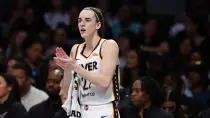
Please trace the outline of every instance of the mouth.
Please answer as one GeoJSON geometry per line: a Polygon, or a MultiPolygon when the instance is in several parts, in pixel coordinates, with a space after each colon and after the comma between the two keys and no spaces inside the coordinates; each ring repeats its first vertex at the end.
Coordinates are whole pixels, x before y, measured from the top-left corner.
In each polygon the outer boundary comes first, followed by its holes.
{"type": "Polygon", "coordinates": [[[131,96],[131,101],[134,102],[136,101],[136,99],[132,97],[131,96]]]}
{"type": "Polygon", "coordinates": [[[86,29],[83,29],[83,27],[80,31],[81,34],[85,33],[86,29]]]}

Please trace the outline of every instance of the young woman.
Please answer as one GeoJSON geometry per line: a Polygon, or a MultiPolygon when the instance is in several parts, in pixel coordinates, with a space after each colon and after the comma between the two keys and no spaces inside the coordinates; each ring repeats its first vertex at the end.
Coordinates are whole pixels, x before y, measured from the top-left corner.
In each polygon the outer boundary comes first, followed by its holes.
{"type": "Polygon", "coordinates": [[[82,38],[84,38],[84,43],[73,46],[70,57],[66,55],[62,48],[56,48],[56,55],[55,60],[57,65],[58,65],[64,69],[64,82],[63,80],[64,91],[67,93],[70,81],[76,77],[79,77],[80,83],[78,88],[80,94],[79,97],[79,102],[81,106],[81,110],[82,118],[119,118],[118,110],[114,102],[119,100],[119,68],[119,63],[118,56],[119,50],[118,46],[116,42],[112,40],[108,40],[101,38],[101,31],[104,22],[102,13],[99,9],[91,7],[87,7],[82,10],[79,15],[78,21],[78,25],[80,32],[82,38]]]}
{"type": "Polygon", "coordinates": [[[20,102],[20,96],[19,87],[17,82],[15,78],[12,76],[5,74],[0,74],[0,118],[26,118],[27,113],[25,108],[24,107],[20,102]]]}

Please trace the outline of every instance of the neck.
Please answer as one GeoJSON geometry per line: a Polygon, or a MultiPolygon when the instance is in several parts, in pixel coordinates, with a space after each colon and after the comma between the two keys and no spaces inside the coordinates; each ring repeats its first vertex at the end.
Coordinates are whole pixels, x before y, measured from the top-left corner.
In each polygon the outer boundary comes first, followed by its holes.
{"type": "Polygon", "coordinates": [[[9,93],[6,94],[6,95],[1,98],[0,99],[0,104],[4,104],[4,102],[8,100],[9,96],[9,93]]]}
{"type": "Polygon", "coordinates": [[[21,93],[21,97],[25,96],[29,91],[31,86],[27,86],[26,88],[22,89],[20,95],[21,93]]]}
{"type": "Polygon", "coordinates": [[[86,47],[87,50],[93,50],[96,46],[100,38],[98,35],[94,35],[93,37],[89,37],[85,39],[86,47]]]}
{"type": "Polygon", "coordinates": [[[196,93],[202,92],[203,90],[203,89],[202,85],[197,85],[199,86],[192,87],[192,91],[196,93]]]}
{"type": "Polygon", "coordinates": [[[143,118],[143,114],[145,109],[149,108],[151,106],[151,102],[149,101],[143,105],[139,110],[139,116],[142,118],[143,118]]]}

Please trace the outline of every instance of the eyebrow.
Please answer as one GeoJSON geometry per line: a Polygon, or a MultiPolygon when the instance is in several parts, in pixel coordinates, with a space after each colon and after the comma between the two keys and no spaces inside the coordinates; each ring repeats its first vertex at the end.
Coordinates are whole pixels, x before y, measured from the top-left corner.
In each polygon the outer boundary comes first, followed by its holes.
{"type": "MultiPolygon", "coordinates": [[[[84,18],[87,20],[91,20],[91,18],[84,18]]],[[[83,18],[78,18],[78,20],[81,20],[83,18]]]]}

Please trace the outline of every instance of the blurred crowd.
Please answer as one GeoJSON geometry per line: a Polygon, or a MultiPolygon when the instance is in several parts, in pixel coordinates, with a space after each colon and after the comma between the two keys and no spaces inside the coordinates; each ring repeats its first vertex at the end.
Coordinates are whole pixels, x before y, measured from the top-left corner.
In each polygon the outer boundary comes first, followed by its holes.
{"type": "MultiPolygon", "coordinates": [[[[61,82],[63,75],[63,71],[54,63],[53,59],[56,47],[62,47],[68,55],[74,44],[83,42],[79,32],[77,23],[79,14],[82,9],[87,6],[93,6],[102,9],[105,21],[103,29],[104,38],[109,39],[113,39],[118,43],[120,51],[120,69],[121,73],[120,82],[121,87],[120,92],[120,100],[118,104],[120,112],[122,118],[140,118],[133,115],[142,116],[133,110],[136,106],[141,107],[148,101],[151,101],[151,106],[157,106],[169,113],[175,118],[210,118],[210,52],[210,30],[208,29],[210,25],[208,4],[209,0],[182,0],[181,2],[176,0],[171,0],[167,2],[164,0],[159,0],[158,4],[156,0],[5,0],[0,2],[0,103],[0,118],[67,118],[61,106],[64,102],[67,96],[62,90],[61,82]],[[142,85],[143,90],[148,96],[143,98],[138,96],[139,91],[134,88],[142,85]]],[[[149,114],[155,114],[155,110],[150,110],[149,114]]],[[[151,118],[147,115],[143,115],[144,118],[151,118]]]]}

